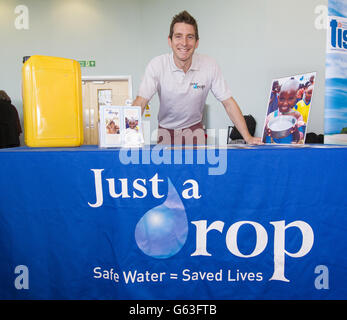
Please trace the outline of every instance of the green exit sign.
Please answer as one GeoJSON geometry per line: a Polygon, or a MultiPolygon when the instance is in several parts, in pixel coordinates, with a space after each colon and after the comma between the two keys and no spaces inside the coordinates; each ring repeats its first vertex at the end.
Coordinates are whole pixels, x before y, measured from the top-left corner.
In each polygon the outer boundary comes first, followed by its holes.
{"type": "Polygon", "coordinates": [[[77,61],[79,62],[81,67],[95,67],[96,65],[95,61],[93,60],[85,61],[87,60],[80,60],[82,61],[77,61]]]}

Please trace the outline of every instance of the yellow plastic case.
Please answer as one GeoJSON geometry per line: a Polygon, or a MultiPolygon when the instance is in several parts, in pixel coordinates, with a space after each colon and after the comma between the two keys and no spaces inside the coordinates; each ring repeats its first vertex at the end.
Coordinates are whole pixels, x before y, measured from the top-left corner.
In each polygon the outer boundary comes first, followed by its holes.
{"type": "Polygon", "coordinates": [[[70,59],[46,56],[34,55],[29,58],[23,65],[22,70],[22,86],[25,144],[30,147],[71,147],[83,145],[82,91],[81,72],[80,65],[77,61],[70,59]]]}

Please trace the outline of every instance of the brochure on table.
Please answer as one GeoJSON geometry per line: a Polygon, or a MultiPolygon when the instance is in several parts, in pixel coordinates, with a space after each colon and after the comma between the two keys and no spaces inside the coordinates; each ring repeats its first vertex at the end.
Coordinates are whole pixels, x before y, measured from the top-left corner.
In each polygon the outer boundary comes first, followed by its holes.
{"type": "Polygon", "coordinates": [[[137,106],[117,106],[101,105],[99,110],[100,112],[99,135],[99,146],[104,148],[121,147],[142,147],[144,144],[141,116],[141,107],[137,106]]]}

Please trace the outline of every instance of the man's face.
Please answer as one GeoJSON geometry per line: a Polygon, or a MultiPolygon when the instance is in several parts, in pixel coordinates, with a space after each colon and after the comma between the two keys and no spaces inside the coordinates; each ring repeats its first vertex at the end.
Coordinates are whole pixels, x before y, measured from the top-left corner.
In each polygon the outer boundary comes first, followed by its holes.
{"type": "Polygon", "coordinates": [[[181,22],[175,24],[173,30],[172,40],[169,36],[168,40],[169,46],[172,48],[175,62],[184,63],[192,60],[193,53],[198,46],[198,40],[196,40],[195,30],[192,25],[181,22]]]}
{"type": "Polygon", "coordinates": [[[281,91],[279,95],[278,101],[278,105],[280,112],[285,113],[289,112],[294,106],[296,102],[296,100],[297,90],[288,90],[284,91],[281,91]]]}

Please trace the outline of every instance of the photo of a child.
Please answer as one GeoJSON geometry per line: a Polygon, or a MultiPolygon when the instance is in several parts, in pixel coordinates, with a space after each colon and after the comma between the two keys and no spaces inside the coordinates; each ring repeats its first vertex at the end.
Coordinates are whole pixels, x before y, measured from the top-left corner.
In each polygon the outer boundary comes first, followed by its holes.
{"type": "Polygon", "coordinates": [[[314,86],[315,73],[310,73],[273,80],[263,132],[263,143],[269,143],[292,144],[303,144],[305,139],[306,131],[314,86]]]}
{"type": "Polygon", "coordinates": [[[139,146],[143,145],[144,141],[143,135],[139,125],[139,121],[141,118],[141,114],[139,109],[130,108],[126,108],[124,112],[125,112],[125,127],[124,142],[126,147],[139,146]]]}
{"type": "Polygon", "coordinates": [[[118,144],[121,142],[120,127],[120,114],[119,110],[115,110],[110,107],[106,107],[104,112],[105,116],[104,121],[104,125],[103,127],[105,139],[106,144],[118,144]]]}
{"type": "Polygon", "coordinates": [[[107,134],[120,134],[119,126],[115,124],[114,120],[110,120],[106,125],[107,134]]]}

